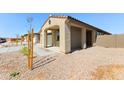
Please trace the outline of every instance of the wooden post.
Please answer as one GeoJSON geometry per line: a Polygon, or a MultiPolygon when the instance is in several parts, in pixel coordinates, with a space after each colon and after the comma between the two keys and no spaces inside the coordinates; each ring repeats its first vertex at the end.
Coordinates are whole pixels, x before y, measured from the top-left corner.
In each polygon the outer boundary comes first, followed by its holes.
{"type": "MultiPolygon", "coordinates": [[[[33,58],[33,51],[34,45],[33,47],[34,43],[34,38],[33,40],[34,36],[34,29],[32,29],[32,56],[33,58]]],[[[32,59],[32,60],[33,60],[34,59],[32,59]]]]}
{"type": "Polygon", "coordinates": [[[32,28],[31,37],[31,49],[30,53],[31,51],[30,58],[31,56],[30,65],[30,69],[32,69],[33,65],[32,67],[33,61],[33,39],[34,35],[33,37],[34,31],[32,28]]]}
{"type": "Polygon", "coordinates": [[[28,32],[28,67],[31,71],[33,68],[33,42],[34,34],[34,30],[32,28],[32,32],[28,32]]]}
{"type": "Polygon", "coordinates": [[[28,67],[30,70],[30,32],[28,32],[28,67]]]}

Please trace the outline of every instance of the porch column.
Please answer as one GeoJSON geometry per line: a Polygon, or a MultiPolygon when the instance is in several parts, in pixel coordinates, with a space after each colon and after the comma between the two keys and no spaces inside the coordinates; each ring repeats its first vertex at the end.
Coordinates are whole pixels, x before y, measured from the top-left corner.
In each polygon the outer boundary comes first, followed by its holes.
{"type": "Polygon", "coordinates": [[[60,51],[64,53],[68,53],[71,52],[71,42],[70,37],[71,39],[70,34],[71,36],[70,29],[70,25],[69,24],[65,24],[64,22],[64,24],[60,26],[60,51]]]}
{"type": "Polygon", "coordinates": [[[46,38],[45,43],[45,48],[47,48],[48,42],[47,33],[47,29],[45,32],[45,37],[46,35],[45,40],[46,38]]]}
{"type": "Polygon", "coordinates": [[[96,41],[96,31],[94,29],[92,32],[92,39],[93,47],[95,45],[96,41]]]}
{"type": "Polygon", "coordinates": [[[65,53],[67,53],[71,52],[71,26],[69,24],[65,24],[65,53]]]}
{"type": "Polygon", "coordinates": [[[41,42],[41,46],[42,48],[46,48],[46,41],[47,37],[46,39],[47,33],[48,32],[43,30],[41,33],[41,39],[40,37],[41,42]]]}
{"type": "Polygon", "coordinates": [[[82,43],[82,49],[85,49],[86,47],[86,28],[82,28],[81,37],[82,41],[81,39],[82,43]]]}
{"type": "Polygon", "coordinates": [[[60,31],[60,51],[64,53],[65,51],[65,44],[64,40],[65,38],[65,34],[64,36],[65,31],[64,27],[66,27],[64,25],[60,25],[60,29],[59,27],[60,31]]]}
{"type": "Polygon", "coordinates": [[[52,30],[52,46],[56,46],[56,31],[54,30],[52,30]]]}
{"type": "Polygon", "coordinates": [[[43,30],[40,34],[40,39],[41,47],[44,48],[45,48],[45,31],[43,30]]]}

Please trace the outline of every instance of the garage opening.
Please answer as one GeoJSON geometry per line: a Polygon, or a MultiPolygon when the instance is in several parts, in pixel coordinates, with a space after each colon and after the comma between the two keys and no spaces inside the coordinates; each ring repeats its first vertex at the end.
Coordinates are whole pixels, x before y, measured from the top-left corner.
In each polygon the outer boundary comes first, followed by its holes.
{"type": "Polygon", "coordinates": [[[81,49],[81,28],[76,27],[72,26],[71,27],[71,51],[74,51],[78,49],[81,49]]]}
{"type": "Polygon", "coordinates": [[[92,30],[86,30],[86,47],[88,48],[93,46],[92,41],[92,30]]]}

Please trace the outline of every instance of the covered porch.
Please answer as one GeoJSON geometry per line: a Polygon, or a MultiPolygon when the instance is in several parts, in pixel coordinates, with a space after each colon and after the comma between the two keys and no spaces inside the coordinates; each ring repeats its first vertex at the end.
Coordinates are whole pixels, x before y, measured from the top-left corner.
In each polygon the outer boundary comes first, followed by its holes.
{"type": "Polygon", "coordinates": [[[59,26],[56,25],[45,29],[45,40],[46,44],[45,42],[45,48],[55,47],[54,48],[56,47],[59,48],[60,46],[60,32],[59,34],[60,30],[59,32],[59,26]]]}

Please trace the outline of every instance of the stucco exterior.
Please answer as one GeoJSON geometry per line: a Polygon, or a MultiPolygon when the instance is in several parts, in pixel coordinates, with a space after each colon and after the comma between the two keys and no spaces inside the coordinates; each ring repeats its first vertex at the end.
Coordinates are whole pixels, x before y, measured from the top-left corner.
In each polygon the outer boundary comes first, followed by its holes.
{"type": "Polygon", "coordinates": [[[97,32],[100,32],[104,34],[109,34],[108,32],[102,31],[102,30],[87,24],[80,21],[71,17],[65,16],[50,16],[46,21],[42,27],[39,33],[40,33],[40,43],[42,48],[46,48],[48,47],[48,43],[49,37],[48,38],[49,31],[50,29],[52,36],[52,46],[54,46],[59,47],[60,51],[64,53],[68,53],[71,52],[76,49],[80,48],[84,49],[82,48],[87,48],[87,46],[91,46],[96,42],[97,32]],[[90,39],[89,40],[91,45],[87,45],[87,41],[88,41],[86,37],[87,35],[90,39]],[[56,35],[56,31],[59,31],[59,36],[57,36],[56,35]],[[91,35],[87,34],[87,31],[90,31],[91,33],[91,35]],[[55,42],[59,43],[58,44],[58,46],[55,45],[55,42]],[[57,37],[57,39],[55,38],[57,37]]]}
{"type": "Polygon", "coordinates": [[[123,44],[124,40],[124,34],[119,34],[121,35],[110,35],[98,36],[96,43],[97,46],[107,47],[108,48],[124,48],[124,42],[123,44]]]}

